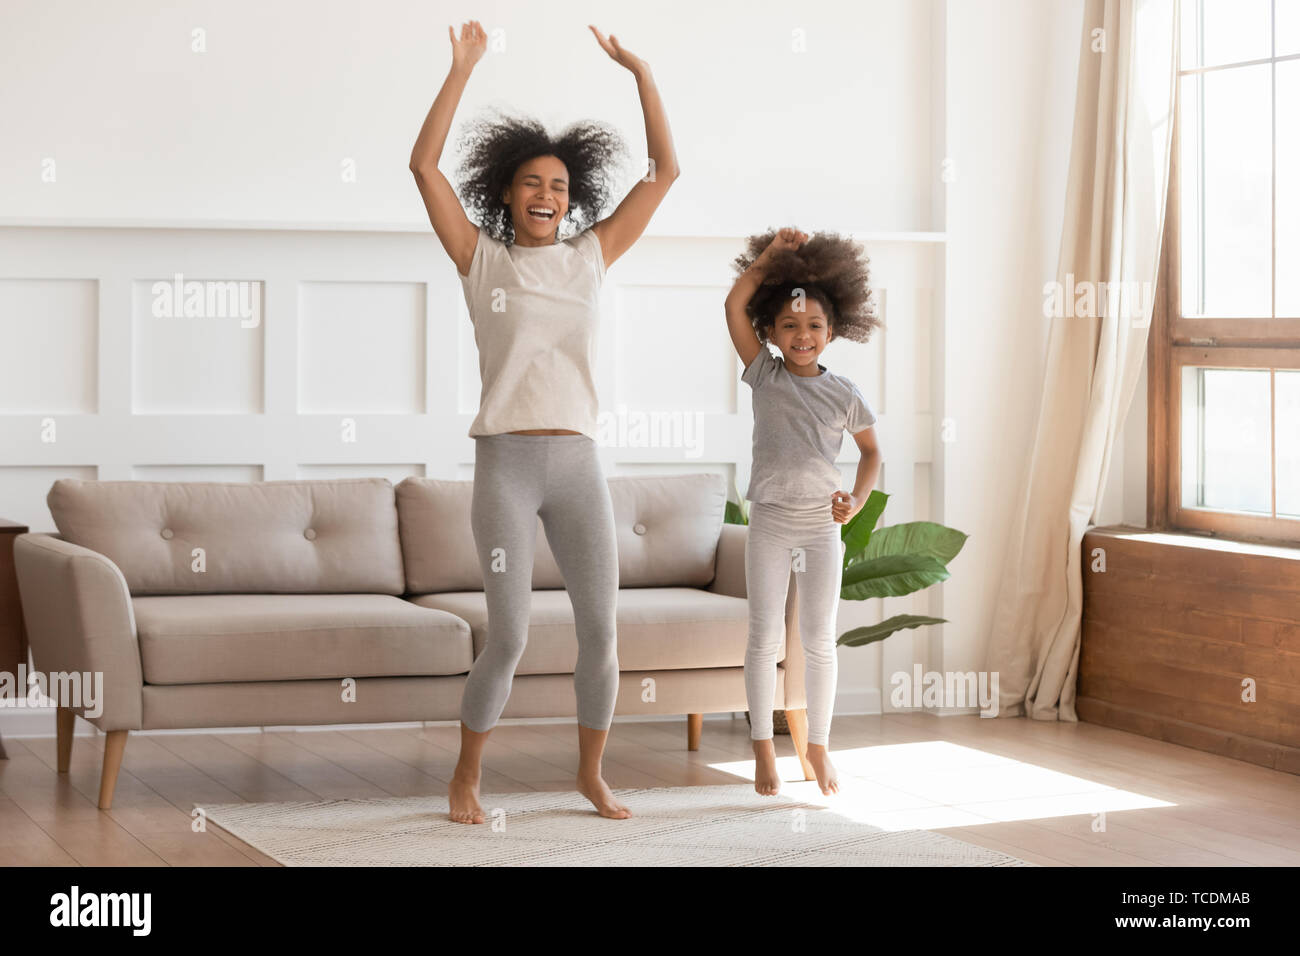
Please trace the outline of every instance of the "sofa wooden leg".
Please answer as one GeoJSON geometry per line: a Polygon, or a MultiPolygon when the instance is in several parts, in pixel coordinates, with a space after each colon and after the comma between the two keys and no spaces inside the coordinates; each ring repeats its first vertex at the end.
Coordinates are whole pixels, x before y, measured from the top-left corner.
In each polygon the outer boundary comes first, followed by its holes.
{"type": "Polygon", "coordinates": [[[804,780],[816,780],[815,773],[807,759],[807,750],[808,734],[806,709],[785,710],[789,732],[804,773],[804,780]]]}
{"type": "Polygon", "coordinates": [[[688,751],[698,751],[702,734],[702,714],[694,713],[696,714],[688,714],[688,751]]]}
{"type": "Polygon", "coordinates": [[[117,777],[121,765],[128,734],[128,730],[118,730],[106,733],[102,774],[98,807],[102,810],[111,809],[117,777]]]}
{"type": "Polygon", "coordinates": [[[74,735],[76,714],[70,707],[58,707],[56,713],[57,772],[62,773],[68,772],[69,768],[74,735]]]}

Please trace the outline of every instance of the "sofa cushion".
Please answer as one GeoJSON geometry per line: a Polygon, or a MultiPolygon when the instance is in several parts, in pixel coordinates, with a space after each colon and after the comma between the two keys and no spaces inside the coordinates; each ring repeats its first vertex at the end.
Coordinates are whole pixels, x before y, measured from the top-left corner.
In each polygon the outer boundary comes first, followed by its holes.
{"type": "MultiPolygon", "coordinates": [[[[655,476],[618,476],[607,478],[616,522],[620,588],[703,587],[712,581],[717,547],[725,510],[726,488],[723,476],[712,473],[655,476]]],[[[408,594],[480,590],[484,587],[471,525],[472,482],[406,477],[395,489],[408,594]]],[[[563,588],[564,584],[539,517],[532,580],[534,590],[563,588]]]]}
{"type": "MultiPolygon", "coordinates": [[[[618,658],[620,671],[663,670],[743,666],[748,634],[748,601],[691,588],[666,588],[620,589],[617,604],[618,658]]],[[[577,647],[572,604],[565,590],[545,590],[532,593],[527,645],[515,673],[520,674],[572,674],[576,665],[577,647]]],[[[444,610],[468,622],[472,634],[475,659],[481,654],[488,638],[486,598],[481,590],[420,595],[409,600],[423,607],[444,610]]]]}
{"type": "Polygon", "coordinates": [[[133,599],[145,683],[170,684],[392,676],[436,676],[467,673],[472,661],[471,637],[467,623],[450,614],[385,595],[363,594],[299,595],[235,594],[227,595],[159,596],[133,599]]]}
{"type": "Polygon", "coordinates": [[[107,556],[122,571],[132,595],[220,593],[371,593],[401,595],[405,585],[392,484],[385,478],[283,481],[244,483],[57,480],[46,497],[49,509],[63,539],[107,556]]]}

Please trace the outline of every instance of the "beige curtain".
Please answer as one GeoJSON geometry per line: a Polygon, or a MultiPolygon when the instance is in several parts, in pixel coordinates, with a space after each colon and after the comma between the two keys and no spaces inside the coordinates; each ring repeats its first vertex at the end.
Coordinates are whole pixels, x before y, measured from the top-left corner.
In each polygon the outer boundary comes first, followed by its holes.
{"type": "Polygon", "coordinates": [[[1176,75],[1177,13],[1175,0],[1086,0],[1065,214],[1057,275],[1064,313],[1051,319],[1046,369],[1033,449],[1021,493],[998,595],[986,667],[999,673],[999,715],[1073,721],[1082,603],[1081,539],[1087,527],[1094,525],[1114,446],[1128,410],[1145,355],[1164,216],[1176,75]]]}

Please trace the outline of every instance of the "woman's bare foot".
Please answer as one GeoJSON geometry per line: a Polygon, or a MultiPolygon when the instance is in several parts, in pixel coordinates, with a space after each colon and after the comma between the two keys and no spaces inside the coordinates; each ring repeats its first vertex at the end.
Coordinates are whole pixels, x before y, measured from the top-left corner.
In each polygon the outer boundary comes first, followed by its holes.
{"type": "Polygon", "coordinates": [[[449,784],[448,796],[450,809],[449,816],[452,821],[461,823],[474,824],[484,823],[486,818],[479,802],[479,778],[463,772],[458,768],[449,784]]]}
{"type": "Polygon", "coordinates": [[[596,729],[578,723],[579,747],[579,765],[577,775],[577,790],[590,801],[601,816],[612,819],[626,819],[632,815],[628,808],[619,803],[603,779],[602,758],[608,735],[608,729],[596,729]]]}
{"type": "Polygon", "coordinates": [[[577,790],[592,803],[599,815],[612,819],[626,819],[632,815],[629,809],[618,802],[613,793],[600,775],[590,776],[579,776],[577,780],[577,790]]]}
{"type": "Polygon", "coordinates": [[[479,791],[482,753],[490,731],[474,732],[461,722],[461,745],[458,759],[449,788],[449,818],[456,822],[471,824],[485,822],[486,818],[479,802],[479,791]]]}
{"type": "Polygon", "coordinates": [[[817,744],[808,743],[806,756],[809,763],[814,769],[819,787],[824,795],[828,795],[839,792],[837,772],[830,760],[826,746],[817,744]]]}
{"type": "Polygon", "coordinates": [[[752,745],[755,756],[755,791],[761,795],[775,795],[779,793],[781,782],[776,766],[774,743],[771,738],[760,740],[753,740],[752,745]]]}

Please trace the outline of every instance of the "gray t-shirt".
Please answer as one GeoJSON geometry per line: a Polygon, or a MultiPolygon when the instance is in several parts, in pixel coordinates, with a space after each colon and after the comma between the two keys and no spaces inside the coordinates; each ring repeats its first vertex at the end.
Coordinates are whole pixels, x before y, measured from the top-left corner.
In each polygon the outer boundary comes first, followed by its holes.
{"type": "Polygon", "coordinates": [[[750,501],[782,503],[821,500],[829,504],[830,495],[841,487],[842,477],[836,464],[845,431],[855,434],[875,424],[876,416],[857,387],[848,379],[830,372],[822,365],[819,376],[802,376],[789,373],[782,359],[764,345],[741,377],[752,389],[754,426],[751,476],[746,498],[750,501]]]}

